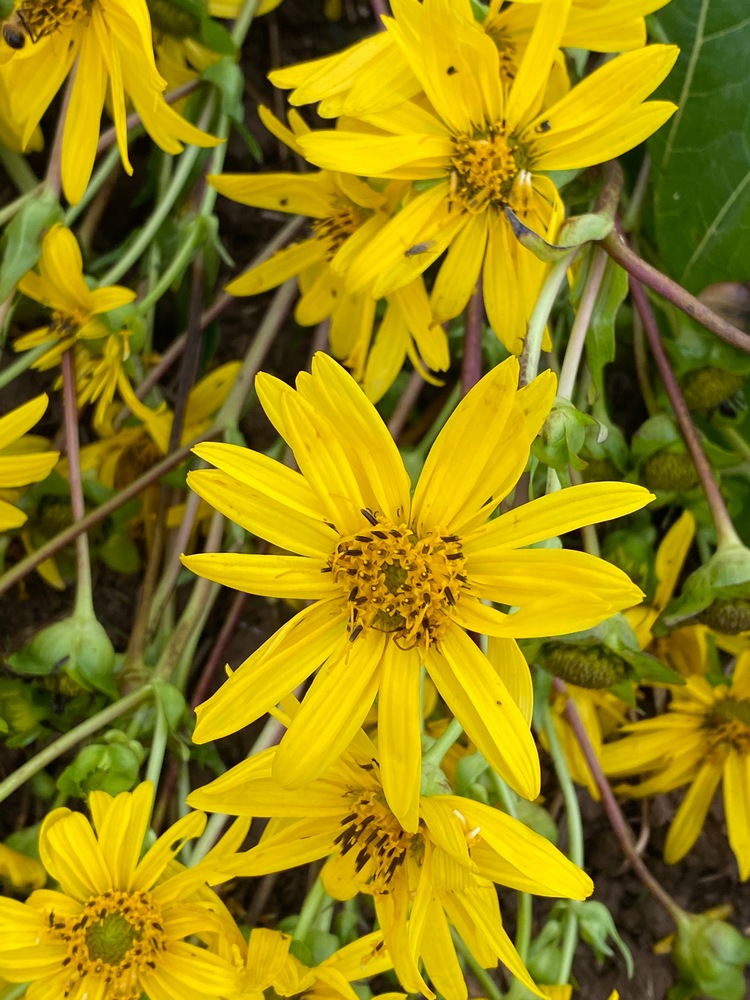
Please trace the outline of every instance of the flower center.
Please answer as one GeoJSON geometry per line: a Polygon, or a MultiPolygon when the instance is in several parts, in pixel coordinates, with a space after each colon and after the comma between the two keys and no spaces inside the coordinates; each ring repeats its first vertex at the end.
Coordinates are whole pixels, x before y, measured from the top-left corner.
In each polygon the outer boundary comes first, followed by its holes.
{"type": "Polygon", "coordinates": [[[379,513],[362,511],[372,527],[367,530],[342,538],[325,571],[332,572],[335,580],[345,586],[348,592],[350,641],[354,641],[365,628],[392,634],[396,643],[404,650],[419,646],[425,649],[442,638],[462,589],[467,586],[460,538],[455,535],[442,535],[438,529],[418,539],[405,524],[395,526],[379,513]]]}
{"type": "MultiPolygon", "coordinates": [[[[70,27],[77,18],[90,15],[94,0],[20,0],[11,19],[16,27],[28,36],[33,43],[57,31],[70,27]]],[[[3,35],[7,44],[14,48],[21,48],[24,44],[12,44],[4,30],[3,35]]]]}
{"type": "Polygon", "coordinates": [[[391,892],[391,882],[398,869],[406,861],[409,851],[421,847],[421,836],[405,832],[385,803],[381,795],[377,791],[359,790],[352,793],[353,800],[351,811],[341,822],[342,829],[335,841],[343,856],[355,849],[358,851],[355,864],[356,870],[365,880],[375,894],[391,892]]]}
{"type": "Polygon", "coordinates": [[[360,228],[364,220],[358,207],[354,203],[342,201],[336,204],[331,215],[325,218],[313,220],[312,227],[316,238],[326,244],[326,258],[330,261],[349,237],[360,228]]]}
{"type": "Polygon", "coordinates": [[[529,176],[530,157],[527,147],[508,134],[508,129],[503,121],[483,128],[471,136],[464,136],[454,139],[452,156],[451,197],[458,202],[462,209],[476,214],[492,206],[499,209],[508,204],[512,204],[514,208],[518,193],[515,189],[520,185],[526,186],[529,176]]]}
{"type": "Polygon", "coordinates": [[[706,716],[705,725],[708,736],[708,756],[713,757],[724,754],[729,749],[743,755],[750,755],[750,701],[737,699],[729,697],[718,701],[706,716]]]}
{"type": "MultiPolygon", "coordinates": [[[[142,993],[140,974],[155,969],[167,944],[160,911],[147,891],[129,892],[112,890],[88,900],[78,917],[64,917],[49,913],[49,931],[53,938],[67,943],[68,951],[63,963],[68,975],[62,997],[68,997],[75,991],[80,981],[90,975],[104,982],[107,1000],[139,1000],[142,993]]],[[[92,991],[97,993],[97,987],[92,984],[92,991]]]]}
{"type": "Polygon", "coordinates": [[[517,72],[518,62],[517,45],[512,37],[507,25],[503,23],[504,18],[500,15],[490,12],[487,16],[482,26],[484,31],[492,40],[497,48],[500,60],[500,74],[502,79],[508,83],[512,82],[517,72]]]}

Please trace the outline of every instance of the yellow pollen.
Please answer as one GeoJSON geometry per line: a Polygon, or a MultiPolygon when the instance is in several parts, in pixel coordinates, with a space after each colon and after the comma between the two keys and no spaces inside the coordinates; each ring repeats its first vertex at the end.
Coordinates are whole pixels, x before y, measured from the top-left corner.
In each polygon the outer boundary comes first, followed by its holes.
{"type": "Polygon", "coordinates": [[[20,0],[16,7],[15,14],[34,44],[42,38],[69,27],[79,18],[90,16],[94,0],[20,0]]]}
{"type": "Polygon", "coordinates": [[[750,700],[741,700],[729,697],[716,702],[706,717],[704,727],[707,743],[707,757],[711,759],[722,758],[730,749],[742,755],[750,755],[750,700]]]}
{"type": "Polygon", "coordinates": [[[67,955],[62,963],[68,975],[62,997],[66,998],[75,992],[81,980],[91,976],[104,983],[107,1000],[139,1000],[143,991],[140,976],[156,968],[167,945],[161,913],[147,891],[128,892],[111,890],[89,899],[77,917],[58,916],[53,912],[49,913],[47,930],[51,940],[67,943],[67,955]]]}
{"type": "Polygon", "coordinates": [[[408,649],[418,646],[426,650],[430,645],[439,643],[451,619],[452,611],[468,582],[463,572],[465,559],[462,552],[460,538],[455,535],[444,535],[437,529],[418,539],[406,524],[396,526],[380,514],[363,511],[369,526],[354,535],[342,537],[326,568],[346,590],[349,610],[349,631],[352,642],[366,629],[391,633],[399,648],[408,649]]]}
{"type": "Polygon", "coordinates": [[[349,237],[360,228],[364,220],[360,209],[352,202],[342,202],[334,206],[332,214],[326,218],[314,220],[311,225],[317,239],[326,244],[326,258],[330,261],[349,237]]]}
{"type": "Polygon", "coordinates": [[[481,129],[471,136],[464,136],[454,139],[452,157],[451,197],[462,209],[477,214],[491,206],[499,209],[514,202],[515,189],[518,183],[524,183],[529,177],[530,154],[526,146],[510,135],[504,121],[481,129]]]}
{"type": "Polygon", "coordinates": [[[350,812],[341,822],[342,829],[335,841],[343,855],[357,849],[355,865],[356,871],[367,878],[369,887],[376,894],[391,892],[391,881],[398,870],[406,861],[410,851],[417,851],[422,845],[421,836],[404,831],[385,803],[380,793],[368,790],[360,790],[351,794],[353,799],[350,812]]]}

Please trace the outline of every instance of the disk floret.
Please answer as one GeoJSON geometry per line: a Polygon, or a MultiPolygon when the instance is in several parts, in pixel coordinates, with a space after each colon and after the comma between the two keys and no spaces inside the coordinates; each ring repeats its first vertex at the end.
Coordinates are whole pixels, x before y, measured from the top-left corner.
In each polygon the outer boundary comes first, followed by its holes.
{"type": "Polygon", "coordinates": [[[331,215],[321,219],[313,220],[312,227],[317,239],[322,242],[328,244],[326,256],[328,261],[332,260],[341,247],[361,226],[364,220],[361,210],[353,202],[343,201],[336,205],[331,215]]]}
{"type": "Polygon", "coordinates": [[[42,38],[69,27],[80,17],[88,17],[94,0],[21,0],[16,7],[16,15],[26,30],[32,42],[36,42],[42,38]]]}
{"type": "Polygon", "coordinates": [[[373,527],[342,538],[330,560],[329,567],[335,580],[347,588],[350,639],[354,641],[366,628],[391,633],[399,648],[426,647],[439,643],[451,619],[452,610],[467,582],[463,570],[465,561],[459,535],[443,535],[438,528],[418,538],[407,524],[394,525],[381,514],[367,511],[367,517],[373,527]]]}
{"type": "Polygon", "coordinates": [[[453,167],[452,197],[460,203],[461,208],[473,213],[481,212],[490,207],[500,209],[514,201],[515,188],[527,177],[530,160],[527,148],[512,135],[506,123],[502,121],[486,127],[470,136],[462,136],[455,139],[451,163],[453,167]]]}
{"type": "Polygon", "coordinates": [[[115,1000],[137,1000],[143,994],[138,975],[155,969],[160,955],[168,947],[161,912],[148,891],[127,892],[114,890],[105,892],[88,900],[77,917],[65,917],[49,912],[48,925],[51,938],[67,942],[68,951],[63,963],[69,973],[63,997],[71,996],[81,980],[90,974],[102,979],[108,988],[107,996],[115,1000]]]}
{"type": "Polygon", "coordinates": [[[357,849],[355,865],[357,873],[370,876],[369,886],[375,894],[391,892],[391,882],[396,872],[406,861],[410,851],[418,846],[421,840],[419,835],[405,832],[388,807],[381,792],[370,790],[360,790],[352,794],[352,809],[341,821],[342,829],[336,840],[343,855],[357,849]]]}
{"type": "Polygon", "coordinates": [[[708,755],[712,757],[723,756],[730,750],[742,755],[750,755],[750,701],[731,697],[726,697],[716,702],[706,717],[705,726],[708,737],[708,755]]]}

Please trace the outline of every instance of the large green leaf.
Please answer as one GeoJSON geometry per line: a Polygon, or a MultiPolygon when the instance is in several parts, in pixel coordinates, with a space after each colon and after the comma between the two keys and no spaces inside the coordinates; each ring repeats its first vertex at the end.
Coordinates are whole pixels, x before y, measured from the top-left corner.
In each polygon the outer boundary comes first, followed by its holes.
{"type": "Polygon", "coordinates": [[[656,236],[667,272],[694,292],[718,280],[747,280],[750,249],[750,74],[747,67],[750,50],[750,3],[746,0],[674,0],[657,15],[669,39],[682,48],[677,64],[657,95],[674,100],[680,106],[675,116],[649,141],[654,163],[656,236]]]}

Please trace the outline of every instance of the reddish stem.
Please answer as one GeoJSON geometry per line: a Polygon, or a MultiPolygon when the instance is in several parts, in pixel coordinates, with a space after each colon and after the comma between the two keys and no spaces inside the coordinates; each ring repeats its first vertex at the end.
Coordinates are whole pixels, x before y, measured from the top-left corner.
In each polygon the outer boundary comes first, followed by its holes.
{"type": "MultiPolygon", "coordinates": [[[[677,903],[666,891],[648,869],[635,848],[635,840],[633,834],[620,809],[576,708],[571,699],[567,698],[565,708],[565,714],[577,740],[601,797],[602,803],[613,831],[625,856],[638,877],[676,923],[683,912],[677,903]]],[[[562,680],[555,678],[553,683],[555,690],[567,696],[567,686],[562,680]]]]}
{"type": "Polygon", "coordinates": [[[462,387],[462,396],[466,395],[482,376],[482,336],[484,316],[484,307],[482,283],[482,277],[480,273],[475,291],[472,295],[466,308],[465,317],[464,352],[461,381],[462,387]]]}
{"type": "Polygon", "coordinates": [[[655,315],[641,284],[631,276],[629,280],[632,299],[643,324],[650,348],[658,368],[682,435],[698,474],[714,521],[719,544],[741,544],[708,461],[702,448],[699,437],[661,341],[661,337],[655,315]]]}

